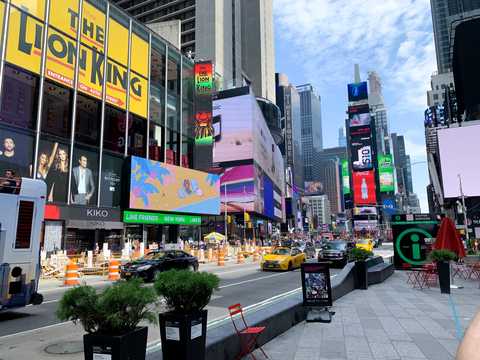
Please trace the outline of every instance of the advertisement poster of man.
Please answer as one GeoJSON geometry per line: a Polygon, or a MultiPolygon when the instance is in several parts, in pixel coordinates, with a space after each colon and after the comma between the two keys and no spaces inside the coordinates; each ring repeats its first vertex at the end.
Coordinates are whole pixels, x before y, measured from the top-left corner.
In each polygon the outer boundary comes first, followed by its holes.
{"type": "Polygon", "coordinates": [[[94,175],[92,171],[89,167],[91,161],[96,157],[89,155],[92,153],[85,151],[78,151],[74,159],[74,160],[77,165],[72,169],[72,177],[71,200],[73,204],[84,205],[94,204],[96,198],[94,197],[96,188],[94,175]]]}
{"type": "Polygon", "coordinates": [[[33,137],[19,133],[0,129],[0,173],[3,173],[7,169],[15,170],[14,171],[17,177],[26,177],[30,176],[30,164],[32,163],[33,153],[33,137]]]}

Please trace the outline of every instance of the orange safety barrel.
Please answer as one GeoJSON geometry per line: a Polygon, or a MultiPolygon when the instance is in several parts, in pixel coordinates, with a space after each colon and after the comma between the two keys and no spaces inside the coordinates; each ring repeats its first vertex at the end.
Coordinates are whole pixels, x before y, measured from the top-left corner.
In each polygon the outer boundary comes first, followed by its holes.
{"type": "Polygon", "coordinates": [[[110,260],[109,265],[108,280],[111,281],[116,281],[120,279],[120,274],[119,269],[120,265],[120,261],[115,259],[111,259],[113,260],[110,260]]]}
{"type": "Polygon", "coordinates": [[[79,276],[78,267],[76,263],[72,261],[69,261],[66,266],[64,282],[64,286],[73,286],[80,285],[80,281],[79,276]]]}
{"type": "Polygon", "coordinates": [[[221,250],[219,250],[218,253],[218,258],[217,265],[220,266],[225,266],[225,261],[224,252],[221,250]]]}
{"type": "Polygon", "coordinates": [[[243,264],[244,262],[244,257],[242,253],[240,252],[238,252],[237,255],[237,264],[243,264]]]}

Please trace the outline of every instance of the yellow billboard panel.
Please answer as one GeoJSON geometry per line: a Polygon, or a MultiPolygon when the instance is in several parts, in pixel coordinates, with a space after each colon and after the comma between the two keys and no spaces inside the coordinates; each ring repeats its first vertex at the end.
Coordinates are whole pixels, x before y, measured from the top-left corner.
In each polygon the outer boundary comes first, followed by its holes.
{"type": "Polygon", "coordinates": [[[132,35],[131,64],[131,69],[146,78],[148,78],[149,54],[148,41],[146,41],[141,38],[134,33],[132,35]]]}
{"type": "Polygon", "coordinates": [[[3,27],[4,15],[4,11],[5,7],[3,2],[1,0],[0,2],[0,45],[1,45],[3,38],[3,27]]]}
{"type": "Polygon", "coordinates": [[[49,18],[50,25],[70,36],[76,40],[77,35],[78,13],[78,0],[51,0],[50,9],[50,20],[49,18]]]}
{"type": "Polygon", "coordinates": [[[45,4],[45,0],[11,0],[11,3],[32,15],[42,20],[44,20],[45,4]]]}
{"type": "Polygon", "coordinates": [[[80,66],[78,89],[82,92],[98,99],[102,99],[103,64],[104,60],[103,53],[100,53],[97,49],[88,47],[81,45],[81,55],[80,57],[81,61],[79,65],[80,66]]]}
{"type": "Polygon", "coordinates": [[[147,117],[148,90],[148,80],[132,72],[131,71],[130,92],[130,104],[129,111],[138,115],[145,118],[147,117]]]}
{"type": "Polygon", "coordinates": [[[42,51],[42,42],[43,24],[33,18],[25,13],[18,10],[12,7],[10,10],[10,16],[8,33],[7,46],[6,61],[21,67],[37,74],[40,74],[40,67],[42,51]]]}
{"type": "Polygon", "coordinates": [[[105,13],[89,3],[84,1],[83,4],[83,17],[81,41],[86,44],[97,49],[98,51],[103,53],[105,38],[105,26],[106,18],[105,13]]]}
{"type": "Polygon", "coordinates": [[[108,53],[108,57],[125,66],[128,64],[128,44],[129,34],[128,27],[125,27],[116,21],[110,18],[109,23],[109,30],[108,53]]]}
{"type": "Polygon", "coordinates": [[[125,110],[126,108],[126,96],[128,85],[128,75],[127,68],[117,64],[111,61],[108,61],[107,68],[107,79],[106,101],[111,104],[125,110]]]}
{"type": "Polygon", "coordinates": [[[69,87],[73,88],[74,73],[76,52],[76,44],[74,40],[51,28],[48,30],[47,49],[47,56],[45,72],[46,77],[69,87]]]}

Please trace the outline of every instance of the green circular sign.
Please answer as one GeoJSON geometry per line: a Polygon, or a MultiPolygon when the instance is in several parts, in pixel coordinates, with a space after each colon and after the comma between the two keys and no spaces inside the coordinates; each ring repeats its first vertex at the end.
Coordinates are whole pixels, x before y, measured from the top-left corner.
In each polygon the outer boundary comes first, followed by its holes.
{"type": "MultiPolygon", "coordinates": [[[[427,261],[425,260],[419,261],[408,258],[403,252],[400,246],[400,244],[402,240],[405,236],[410,234],[413,233],[421,234],[428,238],[432,238],[433,237],[430,233],[423,229],[417,228],[412,228],[404,231],[397,237],[395,244],[396,249],[398,254],[404,261],[413,265],[422,265],[426,263],[427,261]]],[[[412,235],[412,240],[414,237],[417,242],[421,238],[417,235],[412,235]]]]}

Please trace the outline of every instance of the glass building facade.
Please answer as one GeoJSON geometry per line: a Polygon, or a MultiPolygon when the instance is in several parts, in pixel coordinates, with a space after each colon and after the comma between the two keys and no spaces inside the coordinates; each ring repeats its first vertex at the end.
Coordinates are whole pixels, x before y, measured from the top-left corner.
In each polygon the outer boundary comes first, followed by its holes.
{"type": "Polygon", "coordinates": [[[123,248],[122,240],[148,236],[148,230],[141,226],[129,229],[121,223],[122,171],[125,158],[132,155],[186,167],[193,167],[193,103],[194,85],[193,62],[157,35],[105,0],[0,0],[1,61],[0,68],[0,177],[8,169],[14,170],[17,176],[37,178],[46,182],[48,204],[45,218],[44,245],[45,250],[64,249],[74,251],[90,249],[107,241],[113,250],[123,248]]]}

